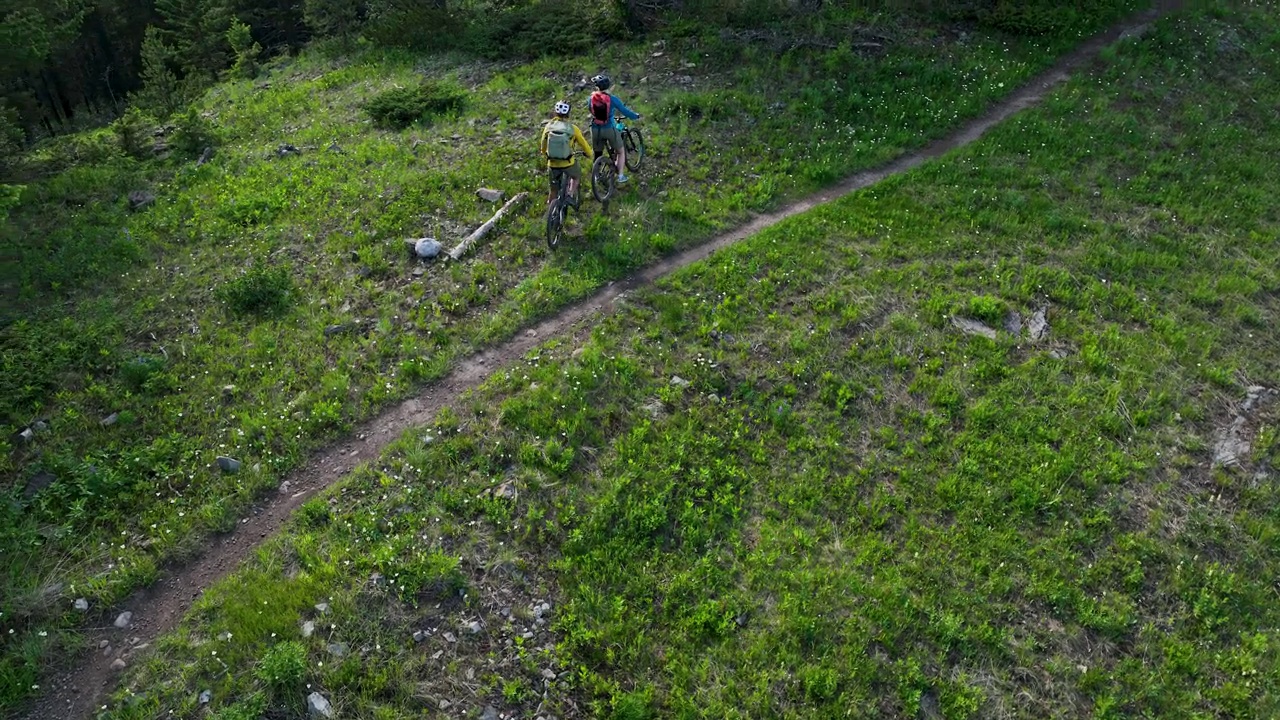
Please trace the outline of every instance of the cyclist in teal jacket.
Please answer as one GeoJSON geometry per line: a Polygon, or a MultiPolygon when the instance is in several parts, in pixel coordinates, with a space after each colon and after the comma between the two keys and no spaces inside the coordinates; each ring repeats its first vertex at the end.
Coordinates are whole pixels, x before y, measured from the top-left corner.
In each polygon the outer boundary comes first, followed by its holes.
{"type": "Polygon", "coordinates": [[[625,173],[625,150],[618,127],[616,116],[619,114],[629,119],[638,120],[641,116],[627,107],[621,100],[607,92],[612,83],[608,76],[602,74],[592,78],[592,82],[598,89],[592,94],[589,105],[591,116],[591,130],[594,154],[598,155],[607,146],[615,161],[617,169],[617,180],[619,184],[626,183],[629,179],[625,173]]]}

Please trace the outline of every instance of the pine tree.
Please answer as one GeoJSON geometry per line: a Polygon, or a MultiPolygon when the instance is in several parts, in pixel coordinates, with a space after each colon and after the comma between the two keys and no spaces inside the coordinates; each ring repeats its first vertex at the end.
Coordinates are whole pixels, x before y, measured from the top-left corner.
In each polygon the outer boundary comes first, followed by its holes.
{"type": "Polygon", "coordinates": [[[197,79],[199,84],[209,82],[229,65],[230,48],[227,41],[227,33],[233,17],[224,0],[156,0],[156,8],[162,19],[159,29],[161,38],[175,51],[175,57],[184,79],[189,78],[197,79]]]}
{"type": "Polygon", "coordinates": [[[141,106],[154,112],[161,117],[168,117],[179,107],[184,104],[184,99],[178,79],[171,66],[176,51],[164,41],[161,30],[151,25],[146,31],[141,51],[142,77],[143,88],[135,95],[135,99],[141,106]]]}
{"type": "Polygon", "coordinates": [[[235,56],[234,64],[229,75],[237,78],[250,79],[256,76],[258,69],[257,61],[262,49],[259,44],[254,41],[249,26],[235,19],[227,31],[227,40],[235,56]]]}

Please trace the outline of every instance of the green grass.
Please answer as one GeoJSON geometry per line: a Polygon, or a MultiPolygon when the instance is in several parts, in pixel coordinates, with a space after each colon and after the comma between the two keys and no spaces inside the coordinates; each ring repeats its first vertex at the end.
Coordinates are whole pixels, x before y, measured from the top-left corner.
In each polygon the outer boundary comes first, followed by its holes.
{"type": "Polygon", "coordinates": [[[1211,468],[1214,439],[1250,386],[1280,378],[1275,326],[1280,285],[1280,181],[1269,163],[1280,150],[1280,36],[1274,8],[1201,9],[1109,52],[1103,63],[972,147],[767,231],[636,295],[583,341],[552,341],[316,500],[245,567],[204,595],[183,625],[128,675],[108,718],[195,717],[197,692],[212,688],[216,712],[296,708],[304,693],[278,695],[256,670],[310,618],[305,682],[325,692],[346,717],[475,716],[487,704],[520,716],[599,717],[1274,717],[1280,710],[1280,610],[1273,582],[1280,568],[1280,412],[1273,402],[1247,423],[1253,450],[1239,468],[1211,468]],[[956,315],[994,324],[1048,306],[1049,332],[1040,342],[1002,330],[994,340],[962,334],[948,320],[956,315]]]}
{"type": "Polygon", "coordinates": [[[427,266],[419,279],[401,239],[424,235],[456,240],[493,212],[471,194],[479,185],[536,192],[544,183],[534,152],[537,127],[548,106],[597,63],[586,58],[542,60],[521,67],[372,50],[344,56],[322,47],[275,65],[261,79],[221,84],[175,123],[169,159],[142,160],[121,152],[113,129],[59,140],[35,152],[36,165],[60,171],[28,183],[3,232],[6,266],[0,411],[7,451],[0,462],[0,624],[15,632],[0,639],[0,707],[26,694],[47,661],[77,647],[72,599],[87,596],[97,619],[130,591],[155,579],[160,563],[190,556],[210,532],[225,531],[309,452],[447,371],[451,363],[668,252],[696,243],[761,211],[927,141],[987,107],[1078,40],[1076,32],[1026,42],[981,35],[947,40],[928,28],[885,26],[886,50],[870,54],[806,47],[784,53],[709,37],[667,40],[660,57],[649,43],[608,47],[620,95],[645,114],[652,153],[639,182],[607,220],[592,210],[582,218],[581,235],[553,257],[543,247],[536,200],[464,263],[427,266]],[[419,87],[423,76],[467,90],[467,102],[433,108],[432,122],[393,132],[375,128],[362,108],[395,87],[419,87]],[[124,196],[140,188],[155,192],[156,204],[133,214],[124,196]],[[48,427],[31,445],[14,444],[13,434],[38,420],[48,427]],[[213,461],[220,454],[243,460],[244,472],[223,475],[213,461]],[[29,498],[23,492],[32,478],[51,475],[57,480],[29,498]],[[197,167],[192,160],[209,142],[218,146],[212,160],[197,167]]]}

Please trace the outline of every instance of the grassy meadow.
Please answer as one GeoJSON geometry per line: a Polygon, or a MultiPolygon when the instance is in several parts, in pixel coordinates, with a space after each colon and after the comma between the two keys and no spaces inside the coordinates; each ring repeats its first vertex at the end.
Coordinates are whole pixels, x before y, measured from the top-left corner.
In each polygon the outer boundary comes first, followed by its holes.
{"type": "MultiPolygon", "coordinates": [[[[1274,329],[1280,309],[1280,178],[1272,161],[1280,152],[1280,14],[1268,5],[1190,11],[1108,51],[1094,67],[969,148],[777,226],[636,294],[588,336],[550,341],[468,398],[308,505],[243,568],[204,594],[184,623],[132,669],[104,717],[113,719],[303,717],[308,693],[323,693],[344,718],[871,718],[1271,718],[1280,714],[1280,405],[1274,396],[1280,352],[1274,329]],[[1219,438],[1232,425],[1250,447],[1225,467],[1214,462],[1219,438]]],[[[538,272],[584,267],[586,250],[538,272]]]]}
{"type": "MultiPolygon", "coordinates": [[[[110,623],[115,603],[156,578],[162,565],[192,556],[210,534],[225,531],[309,453],[444,373],[457,358],[513,335],[520,327],[671,251],[690,246],[759,212],[927,142],[974,116],[1078,42],[1086,29],[1028,40],[916,25],[836,7],[813,17],[803,37],[676,34],[609,46],[590,56],[499,63],[454,55],[422,56],[359,45],[323,44],[271,63],[259,78],[219,84],[160,138],[170,149],[159,157],[128,155],[111,128],[57,139],[34,150],[28,180],[0,233],[5,262],[0,399],[0,494],[0,708],[11,708],[37,689],[42,671],[84,648],[78,625],[110,623]],[[603,68],[619,79],[617,94],[642,113],[651,151],[646,166],[606,218],[595,205],[575,219],[575,236],[553,256],[541,241],[541,172],[536,152],[537,130],[552,102],[563,97],[586,100],[575,84],[603,68]],[[426,264],[411,258],[402,239],[434,235],[451,244],[494,212],[473,193],[480,186],[533,193],[533,201],[463,262],[426,264]],[[361,107],[388,90],[415,86],[426,78],[465,99],[461,106],[400,131],[376,127],[361,107]],[[129,194],[149,192],[155,201],[132,211],[129,194]],[[222,473],[217,456],[239,460],[240,473],[222,473]],[[71,609],[76,597],[89,600],[87,615],[71,609]]],[[[1100,23],[1118,18],[1138,4],[1118,1],[1100,23]]]]}

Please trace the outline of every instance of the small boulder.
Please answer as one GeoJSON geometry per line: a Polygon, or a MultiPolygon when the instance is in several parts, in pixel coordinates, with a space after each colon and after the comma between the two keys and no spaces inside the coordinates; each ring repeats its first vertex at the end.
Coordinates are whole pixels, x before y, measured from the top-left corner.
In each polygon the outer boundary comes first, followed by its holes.
{"type": "Polygon", "coordinates": [[[499,715],[497,709],[491,705],[487,705],[482,711],[479,720],[499,720],[499,715]]]}
{"type": "Polygon", "coordinates": [[[282,158],[291,155],[301,155],[301,150],[292,144],[286,143],[282,143],[277,149],[277,156],[282,158]]]}
{"type": "Polygon", "coordinates": [[[1037,341],[1042,339],[1048,334],[1049,328],[1047,321],[1047,308],[1042,307],[1036,311],[1027,323],[1027,329],[1029,336],[1032,341],[1037,341]]]}
{"type": "Polygon", "coordinates": [[[315,623],[312,621],[307,621],[302,624],[301,633],[303,638],[309,638],[314,634],[315,628],[315,623]]]}
{"type": "Polygon", "coordinates": [[[89,604],[86,598],[78,598],[74,601],[73,606],[76,611],[83,612],[87,612],[89,609],[89,604]]]}
{"type": "Polygon", "coordinates": [[[57,476],[47,470],[39,470],[31,476],[28,480],[23,493],[24,499],[30,499],[40,492],[57,481],[57,476]]]}
{"type": "Polygon", "coordinates": [[[131,623],[132,613],[129,611],[124,611],[118,616],[114,622],[114,627],[121,629],[127,628],[131,623]]]}
{"type": "Polygon", "coordinates": [[[414,254],[420,258],[431,259],[439,256],[443,249],[442,244],[432,238],[420,238],[414,242],[414,254]]]}
{"type": "Polygon", "coordinates": [[[451,632],[445,632],[443,636],[446,642],[453,643],[457,642],[457,637],[451,632]]]}
{"type": "Polygon", "coordinates": [[[111,670],[117,672],[124,670],[128,666],[125,660],[121,658],[116,658],[110,665],[111,670]]]}
{"type": "Polygon", "coordinates": [[[996,330],[978,321],[967,318],[952,316],[951,321],[952,325],[966,334],[980,336],[995,340],[997,336],[996,330]]]}
{"type": "Polygon", "coordinates": [[[477,634],[481,632],[483,626],[477,621],[472,621],[465,626],[469,633],[473,634],[477,634]]]}
{"type": "Polygon", "coordinates": [[[37,420],[31,427],[36,433],[40,433],[45,432],[48,428],[48,424],[43,420],[37,420]]]}
{"type": "Polygon", "coordinates": [[[30,428],[24,428],[17,436],[25,443],[29,443],[33,441],[35,436],[34,431],[30,428]]]}
{"type": "Polygon", "coordinates": [[[204,705],[208,705],[211,701],[212,695],[211,690],[206,689],[200,692],[198,699],[199,704],[204,705]]]}
{"type": "Polygon", "coordinates": [[[100,420],[100,426],[107,427],[113,425],[118,421],[119,417],[119,412],[114,412],[109,415],[105,417],[100,420]]]}
{"type": "Polygon", "coordinates": [[[491,203],[497,203],[502,201],[504,197],[503,191],[489,188],[481,188],[476,191],[477,196],[481,199],[491,203]]]}
{"type": "Polygon", "coordinates": [[[218,466],[224,473],[231,474],[237,473],[241,468],[241,462],[237,459],[226,456],[217,456],[216,461],[218,466]]]}
{"type": "Polygon", "coordinates": [[[690,385],[690,381],[687,380],[678,376],[673,376],[670,381],[670,385],[681,387],[687,387],[690,385]]]}
{"type": "Polygon", "coordinates": [[[349,646],[345,643],[332,643],[327,646],[328,653],[337,658],[343,658],[349,651],[349,646]]]}
{"type": "Polygon", "coordinates": [[[196,167],[199,167],[208,162],[213,157],[214,151],[213,146],[207,146],[205,148],[196,162],[196,167]]]}
{"type": "Polygon", "coordinates": [[[152,192],[141,190],[136,190],[128,193],[129,210],[134,211],[139,211],[153,204],[156,200],[156,196],[152,192]]]}
{"type": "Polygon", "coordinates": [[[321,614],[325,614],[329,612],[330,607],[327,602],[322,602],[315,605],[314,607],[317,612],[321,614]]]}
{"type": "Polygon", "coordinates": [[[313,719],[320,718],[328,719],[334,717],[334,712],[329,700],[318,692],[311,692],[307,698],[307,702],[308,716],[313,719]]]}

